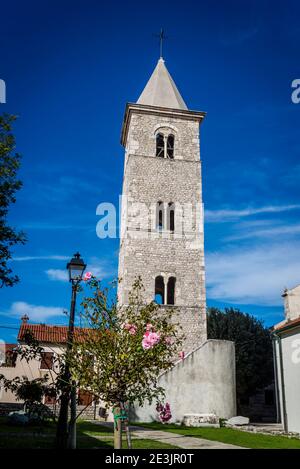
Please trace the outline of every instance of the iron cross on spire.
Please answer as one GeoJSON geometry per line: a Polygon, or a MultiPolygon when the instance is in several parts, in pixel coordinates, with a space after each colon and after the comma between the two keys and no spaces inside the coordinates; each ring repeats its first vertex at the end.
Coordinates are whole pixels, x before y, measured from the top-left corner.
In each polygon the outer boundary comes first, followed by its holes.
{"type": "Polygon", "coordinates": [[[159,38],[160,48],[160,58],[163,58],[163,42],[167,37],[164,32],[163,28],[161,28],[160,33],[155,35],[155,36],[159,38]]]}

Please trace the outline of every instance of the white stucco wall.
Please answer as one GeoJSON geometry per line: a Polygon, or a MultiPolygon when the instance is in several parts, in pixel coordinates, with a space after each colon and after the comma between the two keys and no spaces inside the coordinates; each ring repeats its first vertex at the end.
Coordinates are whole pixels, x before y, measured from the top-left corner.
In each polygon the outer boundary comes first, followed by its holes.
{"type": "MultiPolygon", "coordinates": [[[[184,360],[176,364],[173,369],[163,374],[159,380],[159,385],[165,389],[166,393],[165,403],[169,401],[173,417],[171,421],[182,421],[184,415],[194,413],[214,413],[221,418],[229,418],[236,415],[236,394],[235,371],[235,347],[233,342],[217,340],[208,340],[196,350],[188,355],[184,360]]],[[[146,405],[142,408],[136,407],[132,413],[131,420],[149,422],[157,419],[157,414],[154,401],[152,405],[146,405]]]]}
{"type": "Polygon", "coordinates": [[[277,353],[276,354],[278,374],[278,382],[282,423],[284,420],[283,416],[284,409],[283,400],[285,397],[285,403],[287,431],[300,433],[300,361],[300,326],[288,332],[281,333],[282,358],[283,374],[281,371],[279,356],[279,343],[276,344],[277,353]]]}
{"type": "Polygon", "coordinates": [[[300,359],[300,329],[297,334],[293,334],[285,336],[282,341],[283,362],[285,379],[285,388],[288,431],[295,431],[300,433],[300,359]]]}

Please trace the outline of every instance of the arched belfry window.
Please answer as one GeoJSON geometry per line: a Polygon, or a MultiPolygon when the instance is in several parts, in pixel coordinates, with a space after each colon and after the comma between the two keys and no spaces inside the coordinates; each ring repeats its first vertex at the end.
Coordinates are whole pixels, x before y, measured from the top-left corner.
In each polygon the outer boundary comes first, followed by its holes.
{"type": "Polygon", "coordinates": [[[160,231],[163,230],[164,226],[164,205],[162,201],[158,201],[156,207],[156,229],[160,231]]]}
{"type": "Polygon", "coordinates": [[[156,134],[156,156],[163,158],[174,159],[174,152],[175,136],[167,131],[162,131],[156,134]]]}
{"type": "Polygon", "coordinates": [[[175,303],[175,289],[176,279],[175,277],[171,277],[168,279],[167,288],[167,304],[170,305],[174,305],[175,303]]]}
{"type": "Polygon", "coordinates": [[[167,138],[167,156],[169,159],[173,159],[174,157],[174,143],[175,139],[173,134],[169,134],[167,138]]]}
{"type": "Polygon", "coordinates": [[[174,231],[175,229],[175,205],[173,202],[169,202],[167,208],[167,229],[171,231],[174,231]]]}
{"type": "Polygon", "coordinates": [[[165,154],[165,146],[164,135],[160,133],[159,132],[156,136],[156,156],[164,158],[165,154]]]}
{"type": "Polygon", "coordinates": [[[165,303],[165,294],[164,289],[165,291],[164,278],[161,276],[157,276],[155,279],[155,301],[157,304],[164,305],[165,303]]]}

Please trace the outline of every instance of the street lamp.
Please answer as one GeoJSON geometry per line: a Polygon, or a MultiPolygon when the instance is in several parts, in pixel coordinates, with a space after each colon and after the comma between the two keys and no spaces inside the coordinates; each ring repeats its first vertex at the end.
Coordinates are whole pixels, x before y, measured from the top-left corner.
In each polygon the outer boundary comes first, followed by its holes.
{"type": "Polygon", "coordinates": [[[83,273],[86,267],[86,265],[80,255],[78,251],[67,265],[67,268],[69,273],[69,277],[70,283],[71,281],[73,285],[75,284],[77,285],[82,279],[83,273]]]}
{"type": "MultiPolygon", "coordinates": [[[[72,293],[70,315],[68,336],[68,340],[67,349],[69,353],[72,349],[74,337],[74,329],[75,311],[76,299],[77,287],[82,279],[83,275],[86,265],[80,255],[78,251],[67,265],[67,267],[69,274],[69,279],[72,284],[72,293]]],[[[76,449],[76,405],[77,395],[76,384],[77,383],[73,382],[71,387],[70,398],[70,415],[69,438],[69,445],[71,449],[76,449]]]]}

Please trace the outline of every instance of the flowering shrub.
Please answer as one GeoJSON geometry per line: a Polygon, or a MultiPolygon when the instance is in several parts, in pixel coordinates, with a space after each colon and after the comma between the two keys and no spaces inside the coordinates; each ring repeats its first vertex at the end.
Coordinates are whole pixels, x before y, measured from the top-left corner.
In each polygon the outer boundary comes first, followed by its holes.
{"type": "Polygon", "coordinates": [[[162,423],[167,423],[172,417],[170,406],[171,405],[167,402],[164,406],[162,403],[158,403],[156,407],[156,409],[159,414],[159,418],[162,423]]]}
{"type": "MultiPolygon", "coordinates": [[[[90,292],[83,299],[82,305],[81,322],[83,326],[77,333],[73,345],[69,363],[72,379],[77,381],[79,388],[90,392],[98,399],[115,408],[130,404],[142,406],[146,402],[150,403],[164,398],[164,390],[158,381],[160,374],[173,366],[174,360],[182,346],[183,337],[180,330],[180,325],[172,320],[173,312],[171,308],[166,311],[162,312],[155,302],[145,304],[142,294],[143,287],[139,278],[134,282],[127,305],[121,305],[111,300],[107,290],[101,288],[101,283],[92,275],[89,281],[85,281],[85,289],[90,292]]],[[[167,421],[171,416],[169,404],[162,407],[161,414],[162,421],[167,421]]]]}
{"type": "Polygon", "coordinates": [[[121,402],[143,405],[146,399],[149,403],[154,399],[159,399],[163,397],[164,391],[158,384],[158,378],[161,372],[169,369],[173,366],[174,358],[180,349],[183,338],[178,324],[171,320],[173,312],[170,308],[163,314],[157,305],[153,302],[145,305],[142,295],[143,286],[139,277],[134,283],[129,296],[129,305],[120,307],[116,302],[109,303],[107,290],[101,288],[100,281],[92,275],[90,279],[84,283],[91,293],[83,299],[82,306],[81,320],[83,327],[78,333],[73,344],[72,355],[69,359],[73,379],[77,380],[81,389],[89,391],[108,404],[116,405],[121,402]],[[94,367],[88,366],[82,357],[94,357],[94,367]]]}

